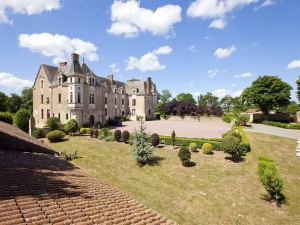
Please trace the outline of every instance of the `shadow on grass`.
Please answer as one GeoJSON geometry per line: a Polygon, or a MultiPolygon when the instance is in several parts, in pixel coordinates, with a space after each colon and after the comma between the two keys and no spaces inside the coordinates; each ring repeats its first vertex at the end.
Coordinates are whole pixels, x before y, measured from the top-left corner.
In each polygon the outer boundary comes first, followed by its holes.
{"type": "Polygon", "coordinates": [[[161,165],[161,161],[166,159],[163,157],[157,156],[153,156],[151,160],[147,163],[138,163],[138,166],[141,167],[146,166],[144,165],[155,166],[159,166],[161,165]]]}
{"type": "Polygon", "coordinates": [[[276,200],[275,198],[270,197],[270,195],[266,194],[264,194],[261,198],[261,199],[266,201],[270,203],[275,203],[277,207],[279,207],[280,209],[281,205],[285,204],[288,205],[287,200],[286,202],[286,197],[282,194],[281,193],[277,201],[276,200]]]}
{"type": "Polygon", "coordinates": [[[192,161],[186,163],[182,166],[187,167],[192,167],[196,166],[196,163],[194,162],[190,162],[192,161]]]}
{"type": "Polygon", "coordinates": [[[235,163],[240,163],[245,161],[245,159],[243,157],[237,158],[231,156],[227,156],[226,158],[225,156],[225,159],[231,161],[235,163]]]}

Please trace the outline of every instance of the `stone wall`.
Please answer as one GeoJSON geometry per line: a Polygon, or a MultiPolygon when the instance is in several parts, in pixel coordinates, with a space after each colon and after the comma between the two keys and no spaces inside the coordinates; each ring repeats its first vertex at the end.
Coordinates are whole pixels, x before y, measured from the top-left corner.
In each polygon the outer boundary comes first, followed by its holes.
{"type": "Polygon", "coordinates": [[[265,120],[278,122],[282,122],[289,123],[290,121],[290,114],[288,113],[282,113],[270,114],[266,115],[258,113],[253,113],[255,114],[248,114],[250,115],[250,119],[249,122],[258,123],[259,123],[265,120]]]}

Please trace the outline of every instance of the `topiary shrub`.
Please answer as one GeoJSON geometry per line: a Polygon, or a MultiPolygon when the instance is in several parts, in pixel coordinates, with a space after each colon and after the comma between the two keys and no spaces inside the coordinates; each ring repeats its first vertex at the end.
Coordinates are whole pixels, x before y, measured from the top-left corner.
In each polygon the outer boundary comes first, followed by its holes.
{"type": "Polygon", "coordinates": [[[202,150],[204,154],[212,154],[212,145],[209,143],[204,143],[202,146],[202,150]]]}
{"type": "Polygon", "coordinates": [[[98,138],[99,132],[97,128],[94,128],[93,131],[93,136],[96,138],[98,138]]]}
{"type": "Polygon", "coordinates": [[[27,132],[29,131],[29,120],[31,116],[31,114],[28,110],[24,109],[21,109],[15,114],[14,119],[14,125],[24,131],[27,132]]]}
{"type": "Polygon", "coordinates": [[[129,139],[129,132],[126,130],[124,130],[121,135],[122,139],[123,142],[127,143],[129,139]]]}
{"type": "Polygon", "coordinates": [[[81,133],[79,134],[89,134],[90,132],[90,128],[87,128],[81,127],[79,132],[81,133]]]}
{"type": "Polygon", "coordinates": [[[183,146],[182,146],[179,151],[178,153],[178,157],[179,157],[181,161],[183,166],[188,166],[188,165],[190,162],[191,157],[191,153],[190,151],[187,147],[183,146]]]}
{"type": "Polygon", "coordinates": [[[13,114],[8,112],[0,112],[0,121],[10,124],[13,124],[13,114]]]}
{"type": "Polygon", "coordinates": [[[33,137],[37,139],[43,138],[44,137],[43,132],[43,130],[41,129],[35,129],[32,134],[32,138],[33,137]]]}
{"type": "Polygon", "coordinates": [[[258,166],[257,168],[260,179],[265,188],[269,194],[270,195],[270,199],[275,199],[276,203],[280,203],[280,201],[284,199],[284,197],[282,193],[283,186],[283,182],[281,177],[279,176],[277,167],[275,165],[273,161],[273,160],[268,157],[259,157],[258,162],[258,166]]]}
{"type": "Polygon", "coordinates": [[[78,129],[78,124],[76,120],[74,119],[73,119],[69,121],[64,125],[64,128],[65,132],[70,133],[71,133],[72,136],[78,129]]]}
{"type": "Polygon", "coordinates": [[[234,136],[234,137],[238,138],[241,143],[242,139],[242,135],[239,133],[233,130],[232,130],[228,132],[224,134],[223,133],[223,138],[227,136],[228,135],[234,136]]]}
{"type": "Polygon", "coordinates": [[[223,114],[222,116],[222,120],[226,123],[230,123],[231,121],[231,115],[229,114],[223,114]]]}
{"type": "Polygon", "coordinates": [[[240,142],[239,138],[236,137],[232,135],[227,135],[222,139],[221,146],[222,150],[226,153],[230,154],[232,157],[233,161],[238,161],[240,160],[243,153],[241,148],[240,146],[240,142]]]}
{"type": "Polygon", "coordinates": [[[58,130],[55,130],[50,132],[46,135],[46,137],[50,142],[59,142],[65,137],[65,133],[62,131],[58,130]]]}
{"type": "Polygon", "coordinates": [[[121,140],[121,131],[117,129],[117,130],[114,131],[114,140],[118,142],[121,140]]]}
{"type": "Polygon", "coordinates": [[[46,126],[50,128],[51,131],[56,130],[58,130],[60,127],[61,123],[59,118],[55,117],[51,117],[47,120],[46,125],[46,126]]]}
{"type": "Polygon", "coordinates": [[[192,152],[197,152],[197,144],[195,143],[190,143],[189,147],[192,152]]]}
{"type": "Polygon", "coordinates": [[[111,130],[108,128],[102,128],[100,131],[101,136],[105,137],[110,136],[112,136],[113,135],[111,130]]]}
{"type": "Polygon", "coordinates": [[[154,132],[151,136],[151,142],[152,146],[157,147],[159,145],[160,141],[159,135],[155,133],[154,132]]]}
{"type": "Polygon", "coordinates": [[[176,141],[176,134],[174,130],[173,130],[171,134],[171,143],[173,147],[174,148],[176,141]]]}

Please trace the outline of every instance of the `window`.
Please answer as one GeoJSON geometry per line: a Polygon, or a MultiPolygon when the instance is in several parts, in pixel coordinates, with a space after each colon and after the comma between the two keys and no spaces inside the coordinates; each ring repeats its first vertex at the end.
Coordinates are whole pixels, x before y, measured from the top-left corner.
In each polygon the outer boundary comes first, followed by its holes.
{"type": "Polygon", "coordinates": [[[136,104],[136,99],[132,99],[132,106],[135,106],[136,104]]]}
{"type": "Polygon", "coordinates": [[[58,103],[61,103],[61,94],[58,94],[58,103]]]}
{"type": "Polygon", "coordinates": [[[91,78],[89,78],[89,84],[91,87],[91,78]]]}
{"type": "Polygon", "coordinates": [[[80,83],[80,78],[78,78],[78,83],[80,83]]]}
{"type": "Polygon", "coordinates": [[[124,99],[122,99],[122,105],[124,105],[124,99]]]}
{"type": "Polygon", "coordinates": [[[61,84],[61,78],[58,79],[59,87],[61,84]]]}
{"type": "Polygon", "coordinates": [[[132,115],[135,115],[136,111],[135,109],[132,109],[132,115]]]}
{"type": "Polygon", "coordinates": [[[92,80],[92,86],[96,85],[95,84],[95,80],[93,78],[92,80]]]}
{"type": "Polygon", "coordinates": [[[72,76],[70,79],[70,83],[72,83],[72,76]]]}
{"type": "Polygon", "coordinates": [[[79,91],[78,94],[77,99],[78,103],[81,103],[81,96],[79,91]]]}
{"type": "Polygon", "coordinates": [[[107,108],[105,108],[105,116],[107,116],[107,108]]]}
{"type": "Polygon", "coordinates": [[[93,93],[92,95],[92,104],[96,103],[95,102],[95,97],[93,93]]]}
{"type": "Polygon", "coordinates": [[[115,109],[115,117],[117,114],[117,109],[115,109]]]}
{"type": "Polygon", "coordinates": [[[139,89],[137,89],[137,93],[139,93],[139,89]]]}
{"type": "Polygon", "coordinates": [[[44,103],[43,96],[42,94],[41,96],[41,104],[43,104],[44,103]]]}
{"type": "Polygon", "coordinates": [[[107,104],[107,97],[105,97],[105,104],[107,104]]]}
{"type": "Polygon", "coordinates": [[[50,117],[50,111],[51,110],[47,109],[47,119],[51,118],[50,117]]]}
{"type": "Polygon", "coordinates": [[[58,117],[60,120],[60,113],[58,113],[58,117]]]}
{"type": "Polygon", "coordinates": [[[55,114],[53,113],[52,117],[55,117],[55,114]]]}
{"type": "Polygon", "coordinates": [[[70,98],[69,102],[72,103],[73,103],[73,94],[74,93],[70,92],[70,98]]]}
{"type": "Polygon", "coordinates": [[[117,98],[115,98],[115,104],[117,104],[117,98]]]}
{"type": "Polygon", "coordinates": [[[115,88],[114,91],[115,94],[117,94],[117,88],[115,88]]]}
{"type": "Polygon", "coordinates": [[[66,120],[68,120],[68,112],[66,115],[66,120]]]}
{"type": "Polygon", "coordinates": [[[44,83],[42,79],[41,82],[41,88],[43,88],[44,84],[43,86],[44,83]]]}
{"type": "Polygon", "coordinates": [[[149,108],[148,113],[150,116],[151,114],[151,110],[149,108]]]}
{"type": "Polygon", "coordinates": [[[44,119],[44,111],[45,110],[41,109],[41,119],[44,119]]]}
{"type": "Polygon", "coordinates": [[[136,90],[132,90],[132,94],[135,95],[136,95],[136,90]]]}

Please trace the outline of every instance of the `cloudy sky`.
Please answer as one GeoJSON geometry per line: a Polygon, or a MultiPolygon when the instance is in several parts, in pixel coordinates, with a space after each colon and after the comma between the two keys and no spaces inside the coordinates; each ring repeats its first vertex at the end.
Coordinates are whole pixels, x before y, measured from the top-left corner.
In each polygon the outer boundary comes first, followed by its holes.
{"type": "Polygon", "coordinates": [[[300,72],[300,1],[292,0],[167,0],[142,0],[138,1],[104,0],[0,0],[0,91],[7,93],[20,92],[23,86],[31,86],[40,64],[57,65],[59,61],[68,60],[70,52],[77,52],[97,75],[102,76],[113,73],[118,80],[152,77],[156,83],[159,90],[167,88],[174,94],[182,92],[189,92],[196,95],[210,91],[221,97],[227,94],[236,96],[259,75],[278,75],[295,88],[295,81],[300,72]]]}

